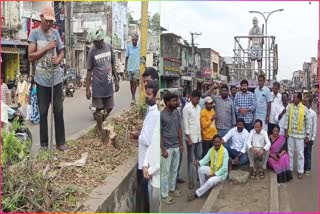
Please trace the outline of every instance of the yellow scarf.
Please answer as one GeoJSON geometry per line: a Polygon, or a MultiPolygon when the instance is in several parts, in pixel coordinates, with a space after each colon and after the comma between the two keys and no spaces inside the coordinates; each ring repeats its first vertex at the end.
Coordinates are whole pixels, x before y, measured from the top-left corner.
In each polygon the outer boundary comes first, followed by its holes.
{"type": "Polygon", "coordinates": [[[211,172],[210,170],[211,175],[213,174],[220,169],[222,165],[223,160],[224,148],[222,144],[217,152],[213,146],[212,149],[210,157],[210,166],[211,172]],[[216,166],[216,171],[215,170],[214,163],[216,152],[218,156],[216,166]]]}
{"type": "MultiPolygon", "coordinates": [[[[304,106],[301,102],[299,105],[298,120],[298,126],[297,130],[299,134],[302,132],[304,119],[304,106]]],[[[292,132],[292,124],[293,118],[294,104],[291,104],[289,112],[289,127],[288,131],[290,135],[292,132]]]]}

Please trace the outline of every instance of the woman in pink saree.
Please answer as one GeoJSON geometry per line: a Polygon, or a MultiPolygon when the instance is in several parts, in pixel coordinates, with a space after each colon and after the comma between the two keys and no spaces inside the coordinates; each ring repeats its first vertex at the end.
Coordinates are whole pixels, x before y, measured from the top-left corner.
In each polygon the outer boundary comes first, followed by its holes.
{"type": "Polygon", "coordinates": [[[271,168],[277,175],[277,179],[278,183],[284,183],[289,181],[293,178],[292,173],[289,166],[289,156],[287,152],[287,145],[285,136],[279,135],[280,128],[277,124],[273,129],[270,138],[271,145],[269,157],[267,164],[269,168],[271,168]]]}

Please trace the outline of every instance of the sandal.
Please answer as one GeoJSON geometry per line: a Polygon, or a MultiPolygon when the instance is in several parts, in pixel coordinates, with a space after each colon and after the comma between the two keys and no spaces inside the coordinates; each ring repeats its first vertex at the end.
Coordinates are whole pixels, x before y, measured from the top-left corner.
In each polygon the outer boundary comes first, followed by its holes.
{"type": "Polygon", "coordinates": [[[250,177],[251,179],[255,179],[256,177],[256,172],[255,171],[251,171],[250,177]]]}
{"type": "Polygon", "coordinates": [[[265,174],[263,170],[262,169],[259,173],[260,179],[264,179],[265,178],[265,174]]]}
{"type": "Polygon", "coordinates": [[[168,198],[162,198],[162,201],[168,205],[174,204],[175,202],[175,200],[170,196],[166,197],[168,198]]]}
{"type": "Polygon", "coordinates": [[[176,190],[168,192],[170,193],[168,194],[174,197],[181,197],[182,196],[182,192],[176,189],[176,190]]]}

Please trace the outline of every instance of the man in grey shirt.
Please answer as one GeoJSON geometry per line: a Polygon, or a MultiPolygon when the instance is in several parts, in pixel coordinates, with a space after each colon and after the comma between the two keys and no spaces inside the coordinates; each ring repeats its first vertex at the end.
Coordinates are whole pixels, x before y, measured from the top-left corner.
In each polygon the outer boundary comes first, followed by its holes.
{"type": "Polygon", "coordinates": [[[180,157],[180,152],[183,151],[181,119],[179,111],[177,109],[177,103],[178,95],[171,92],[167,92],[164,96],[164,100],[166,107],[161,113],[161,149],[162,153],[161,170],[161,178],[162,200],[167,204],[171,204],[176,201],[171,196],[177,197],[181,197],[181,192],[176,189],[176,180],[180,157]]]}
{"type": "MultiPolygon", "coordinates": [[[[220,89],[220,92],[221,96],[212,96],[215,105],[216,121],[216,126],[218,130],[218,134],[222,137],[224,137],[228,132],[231,129],[236,126],[236,119],[234,103],[230,97],[228,96],[229,94],[229,90],[227,85],[222,85],[220,89]]],[[[215,87],[211,87],[206,93],[207,95],[211,95],[214,88],[215,87]]]]}
{"type": "Polygon", "coordinates": [[[29,38],[28,56],[31,63],[36,63],[35,74],[35,81],[37,84],[38,93],[37,94],[39,104],[40,118],[40,144],[43,149],[48,149],[48,122],[47,124],[48,110],[51,102],[52,84],[52,76],[54,79],[53,83],[54,87],[53,103],[52,104],[54,113],[56,148],[59,150],[63,151],[67,149],[65,145],[65,131],[63,113],[62,87],[63,75],[63,71],[59,65],[64,57],[64,46],[57,30],[51,28],[55,19],[54,9],[50,6],[45,6],[40,16],[41,18],[41,25],[37,28],[31,31],[29,38]],[[52,68],[54,73],[52,75],[52,68]]]}
{"type": "Polygon", "coordinates": [[[91,91],[90,87],[92,82],[92,104],[96,109],[95,117],[97,121],[97,131],[99,135],[101,135],[102,123],[106,117],[110,114],[114,106],[113,93],[113,77],[115,81],[115,91],[117,92],[119,89],[119,83],[118,78],[115,67],[115,62],[114,58],[113,49],[111,45],[104,42],[104,38],[106,37],[105,33],[102,28],[98,28],[91,32],[90,32],[88,40],[94,43],[94,46],[90,48],[88,55],[87,66],[87,80],[86,93],[87,99],[91,100],[91,91]],[[104,109],[105,114],[100,113],[104,109]]]}

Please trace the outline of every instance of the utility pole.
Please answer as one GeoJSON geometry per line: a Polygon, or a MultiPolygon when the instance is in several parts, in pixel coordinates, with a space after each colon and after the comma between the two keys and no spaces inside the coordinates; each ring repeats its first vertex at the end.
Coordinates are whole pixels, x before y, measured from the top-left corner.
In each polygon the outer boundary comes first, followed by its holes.
{"type": "MultiPolygon", "coordinates": [[[[192,32],[190,32],[191,36],[192,52],[192,57],[193,61],[192,66],[192,70],[193,74],[197,74],[195,72],[195,46],[194,42],[196,38],[200,35],[202,35],[202,33],[192,32]]],[[[196,85],[196,78],[194,78],[193,85],[192,89],[193,88],[194,90],[194,86],[196,85]]]]}
{"type": "Polygon", "coordinates": [[[145,102],[145,90],[143,82],[142,75],[144,73],[146,66],[147,43],[148,39],[148,1],[141,1],[141,35],[140,46],[141,44],[140,51],[140,79],[139,83],[140,91],[140,103],[142,106],[145,102]]]}
{"type": "Polygon", "coordinates": [[[72,36],[71,27],[71,19],[72,15],[71,4],[73,3],[69,2],[65,2],[64,7],[65,5],[65,40],[66,58],[66,65],[72,66],[71,59],[72,50],[71,43],[71,34],[72,36]]]}

